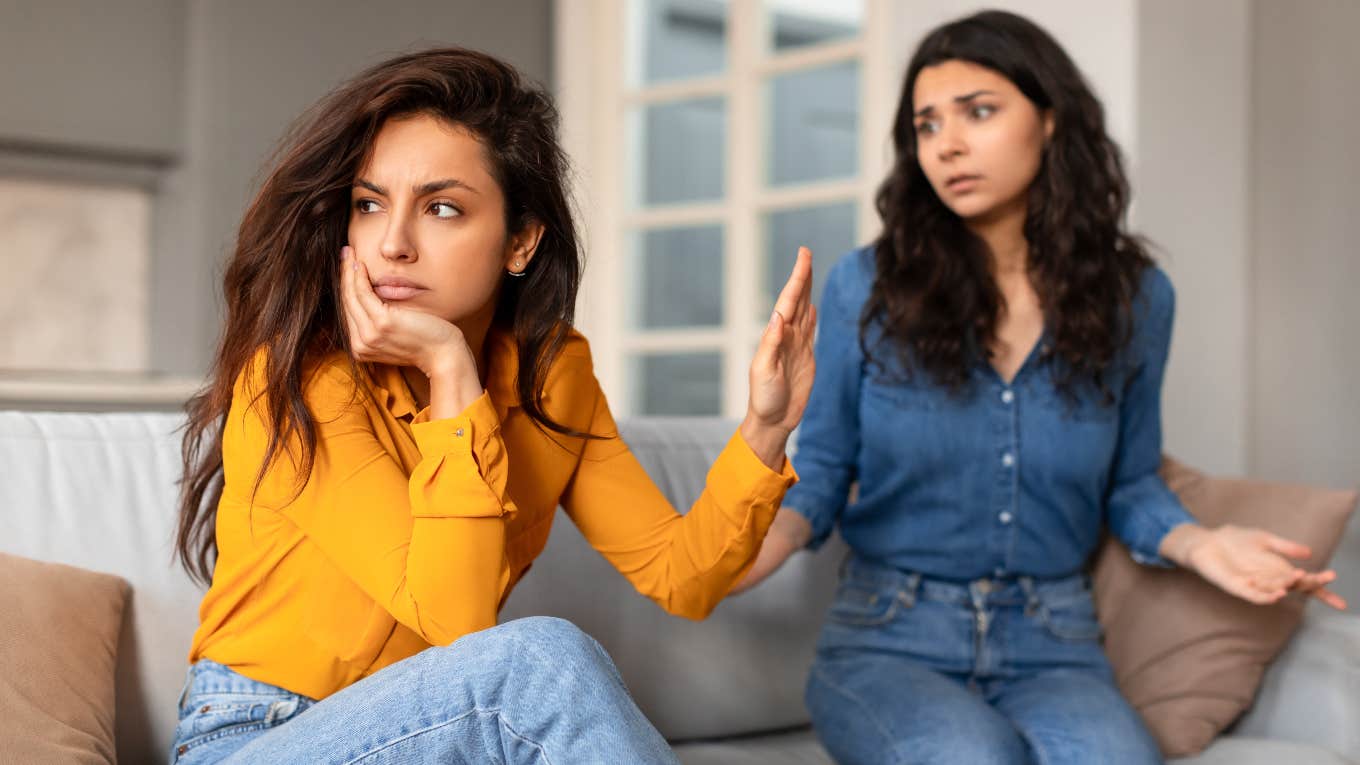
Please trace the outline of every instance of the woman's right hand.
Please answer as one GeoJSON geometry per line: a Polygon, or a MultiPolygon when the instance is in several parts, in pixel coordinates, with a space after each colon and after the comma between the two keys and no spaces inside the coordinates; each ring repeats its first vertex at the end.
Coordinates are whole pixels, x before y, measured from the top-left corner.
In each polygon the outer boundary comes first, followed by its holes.
{"type": "Polygon", "coordinates": [[[341,299],[352,354],[359,361],[417,368],[430,379],[431,419],[455,416],[480,396],[482,389],[474,356],[461,330],[454,323],[421,311],[388,304],[379,298],[373,290],[366,267],[356,256],[351,246],[342,248],[341,299]]]}

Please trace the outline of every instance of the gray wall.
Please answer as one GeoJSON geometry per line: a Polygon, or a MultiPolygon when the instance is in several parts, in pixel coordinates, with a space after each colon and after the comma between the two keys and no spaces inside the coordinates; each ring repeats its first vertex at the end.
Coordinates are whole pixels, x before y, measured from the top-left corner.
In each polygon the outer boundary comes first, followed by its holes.
{"type": "Polygon", "coordinates": [[[1257,0],[1253,5],[1251,191],[1254,356],[1253,360],[1251,458],[1253,472],[1264,477],[1321,483],[1344,487],[1360,484],[1360,409],[1355,383],[1360,379],[1360,153],[1356,149],[1360,111],[1360,50],[1354,39],[1360,27],[1360,4],[1350,0],[1312,0],[1295,4],[1257,0]]]}
{"type": "Polygon", "coordinates": [[[1179,458],[1215,474],[1241,475],[1248,472],[1249,305],[1250,285],[1249,229],[1250,4],[1239,0],[1140,0],[1137,7],[1137,67],[1136,116],[1138,153],[1131,165],[1133,227],[1153,240],[1155,256],[1178,290],[1177,315],[1163,396],[1164,444],[1179,458]]]}
{"type": "Polygon", "coordinates": [[[207,366],[220,324],[219,278],[241,215],[254,189],[263,163],[292,119],[325,92],[359,70],[398,52],[439,44],[461,44],[498,54],[541,82],[549,80],[551,56],[551,0],[500,0],[493,4],[464,0],[409,0],[396,4],[335,0],[298,0],[282,4],[255,0],[128,0],[115,4],[91,0],[0,1],[0,156],[0,165],[62,177],[127,178],[156,188],[152,281],[152,368],[161,372],[197,374],[207,366]]]}

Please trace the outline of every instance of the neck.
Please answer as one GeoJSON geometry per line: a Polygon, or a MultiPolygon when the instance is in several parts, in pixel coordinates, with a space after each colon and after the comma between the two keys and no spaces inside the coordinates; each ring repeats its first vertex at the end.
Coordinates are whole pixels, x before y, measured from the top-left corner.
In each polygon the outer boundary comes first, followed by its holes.
{"type": "Polygon", "coordinates": [[[969,220],[967,224],[971,231],[982,239],[991,253],[993,276],[1000,281],[1018,277],[1027,276],[1029,244],[1024,235],[1024,224],[1027,213],[1022,200],[1018,205],[1014,205],[988,216],[969,220]]]}

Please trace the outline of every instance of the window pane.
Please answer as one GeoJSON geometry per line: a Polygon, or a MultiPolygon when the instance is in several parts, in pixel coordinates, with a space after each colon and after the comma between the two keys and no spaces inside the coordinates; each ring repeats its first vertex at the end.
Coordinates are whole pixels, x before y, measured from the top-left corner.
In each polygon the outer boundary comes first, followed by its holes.
{"type": "Polygon", "coordinates": [[[833,265],[856,244],[856,204],[852,201],[821,206],[779,211],[765,216],[765,293],[768,301],[756,311],[756,319],[762,322],[767,321],[774,302],[792,270],[799,246],[807,246],[813,251],[813,302],[820,307],[820,298],[827,274],[833,265]]]}
{"type": "Polygon", "coordinates": [[[853,0],[765,0],[771,49],[777,52],[852,38],[860,33],[863,11],[862,4],[853,0]]]}
{"type": "Polygon", "coordinates": [[[724,192],[724,139],[726,107],[724,98],[705,98],[644,107],[634,125],[642,132],[636,141],[641,157],[630,164],[640,176],[635,184],[637,203],[645,206],[720,199],[724,192]]]}
{"type": "Polygon", "coordinates": [[[722,357],[716,352],[675,354],[647,354],[635,359],[634,370],[636,413],[641,415],[696,416],[714,416],[721,413],[722,357]]]}
{"type": "Polygon", "coordinates": [[[722,226],[710,225],[653,230],[633,235],[633,273],[630,277],[633,326],[646,329],[722,325],[723,287],[722,226]]]}
{"type": "Polygon", "coordinates": [[[630,50],[630,80],[634,85],[721,74],[726,65],[727,1],[723,0],[633,0],[630,7],[631,25],[629,34],[630,50]]]}
{"type": "Polygon", "coordinates": [[[140,189],[0,178],[0,263],[5,277],[0,280],[0,370],[145,372],[148,362],[148,275],[150,252],[151,194],[140,189]]]}
{"type": "Polygon", "coordinates": [[[845,62],[822,68],[798,71],[774,78],[766,85],[770,142],[767,157],[768,178],[771,185],[781,185],[855,176],[858,168],[859,66],[857,62],[845,62]]]}

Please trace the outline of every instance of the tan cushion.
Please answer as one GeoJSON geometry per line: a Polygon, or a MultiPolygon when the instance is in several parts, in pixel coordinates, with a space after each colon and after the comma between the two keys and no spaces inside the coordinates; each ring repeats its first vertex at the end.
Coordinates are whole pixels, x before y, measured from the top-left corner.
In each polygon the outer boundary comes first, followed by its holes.
{"type": "Polygon", "coordinates": [[[0,553],[0,743],[0,760],[17,763],[115,763],[114,721],[116,656],[123,611],[128,592],[127,583],[117,577],[0,553]]]}
{"type": "MultiPolygon", "coordinates": [[[[1105,646],[1121,690],[1143,717],[1167,757],[1197,754],[1250,706],[1267,664],[1281,651],[1301,621],[1305,599],[1295,594],[1272,606],[1258,606],[1228,595],[1189,571],[1139,566],[1119,542],[1109,538],[1099,553],[1094,570],[1094,592],[1099,616],[1106,633],[1105,646]]],[[[1227,524],[1258,527],[1308,545],[1315,555],[1301,566],[1309,570],[1323,569],[1334,552],[1357,501],[1357,493],[1249,480],[1211,478],[1168,458],[1162,465],[1162,477],[1201,524],[1211,527],[1227,524]]]]}

